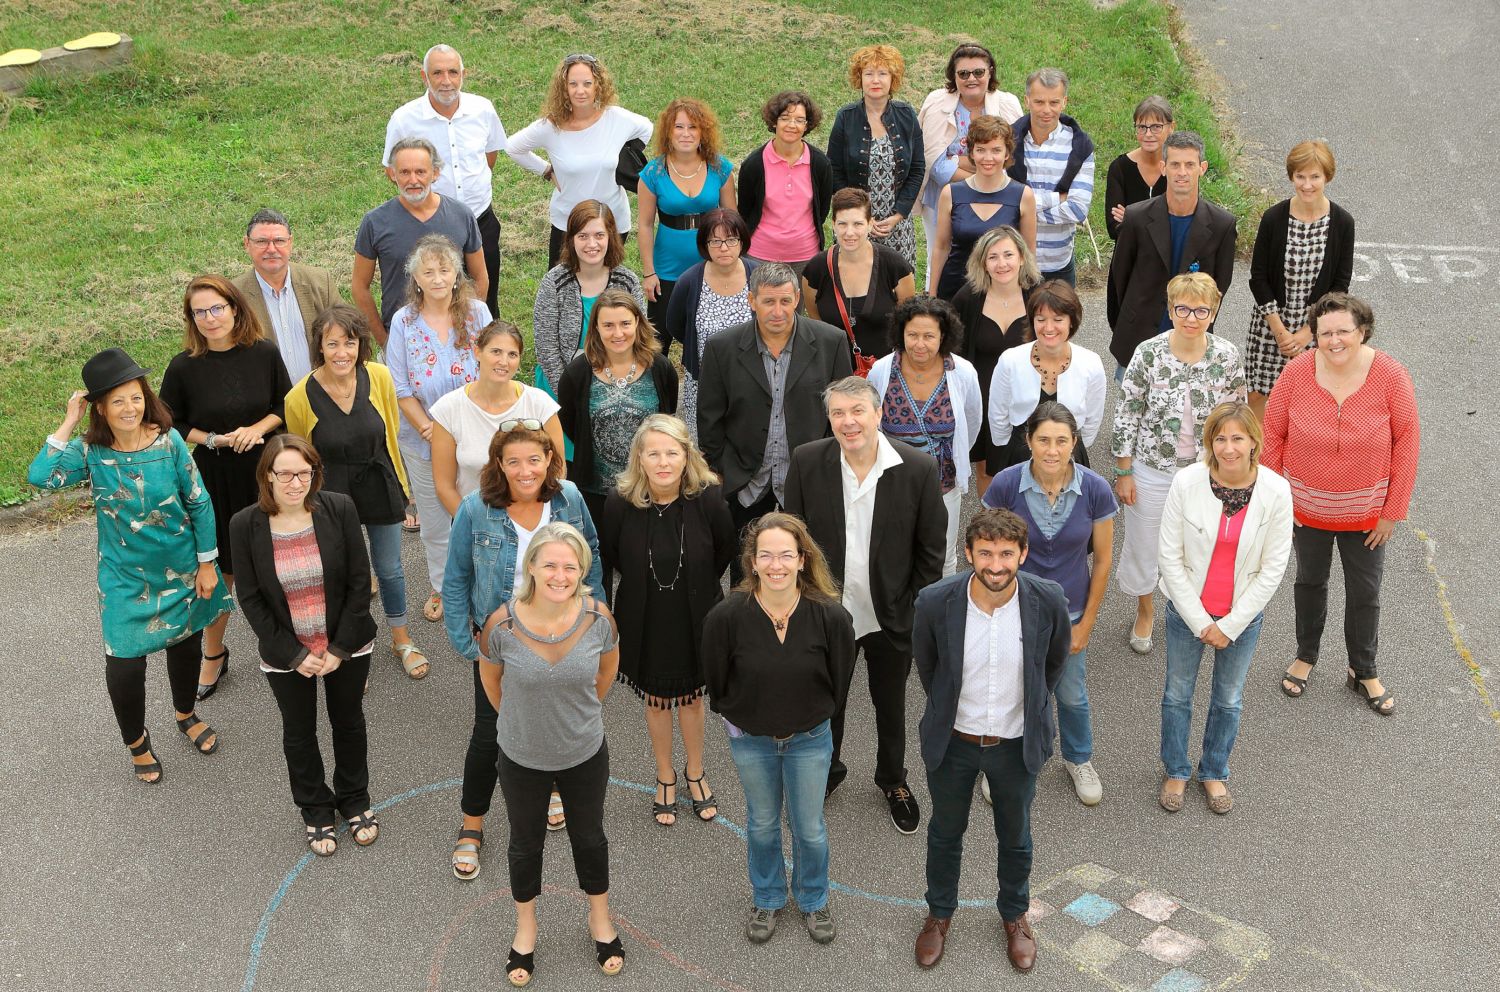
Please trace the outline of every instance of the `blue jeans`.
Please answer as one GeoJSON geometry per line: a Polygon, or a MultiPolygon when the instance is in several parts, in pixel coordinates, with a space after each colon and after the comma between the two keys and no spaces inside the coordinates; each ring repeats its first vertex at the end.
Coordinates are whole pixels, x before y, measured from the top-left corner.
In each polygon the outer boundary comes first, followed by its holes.
{"type": "Polygon", "coordinates": [[[748,864],[756,909],[778,910],[786,905],[788,893],[781,830],[781,810],[784,797],[792,831],[793,846],[791,895],[804,914],[825,908],[828,901],[829,846],[823,806],[832,752],[832,737],[827,719],[809,731],[797,733],[782,741],[768,736],[745,735],[728,739],[746,800],[748,864]]]}
{"type": "Polygon", "coordinates": [[[388,625],[392,627],[406,626],[406,588],[401,556],[402,533],[401,522],[385,525],[367,525],[365,529],[368,537],[372,566],[377,578],[382,606],[388,625]]]}
{"type": "MultiPolygon", "coordinates": [[[[1204,643],[1188,628],[1168,599],[1166,613],[1166,677],[1161,709],[1161,757],[1167,776],[1176,779],[1190,779],[1192,771],[1187,752],[1194,694],[1204,643]]],[[[1241,718],[1243,687],[1262,624],[1263,613],[1258,615],[1226,649],[1215,649],[1210,706],[1206,722],[1198,771],[1200,781],[1228,781],[1228,758],[1236,738],[1241,718]]]]}
{"type": "Polygon", "coordinates": [[[1023,753],[1023,738],[1016,738],[986,747],[955,737],[950,740],[942,761],[926,775],[933,809],[928,820],[926,871],[927,889],[925,897],[931,916],[950,919],[957,907],[964,834],[967,828],[977,774],[986,775],[993,802],[992,814],[997,841],[997,908],[1004,920],[1013,921],[1025,914],[1029,906],[1029,880],[1033,858],[1030,813],[1037,778],[1027,770],[1023,753]]]}
{"type": "Polygon", "coordinates": [[[1071,254],[1067,265],[1060,269],[1040,274],[1043,281],[1058,279],[1066,282],[1071,286],[1076,286],[1076,258],[1071,254]]]}
{"type": "Polygon", "coordinates": [[[1081,764],[1091,760],[1092,746],[1091,714],[1085,681],[1086,667],[1086,649],[1068,655],[1053,693],[1056,702],[1061,751],[1064,760],[1074,764],[1081,764]]]}

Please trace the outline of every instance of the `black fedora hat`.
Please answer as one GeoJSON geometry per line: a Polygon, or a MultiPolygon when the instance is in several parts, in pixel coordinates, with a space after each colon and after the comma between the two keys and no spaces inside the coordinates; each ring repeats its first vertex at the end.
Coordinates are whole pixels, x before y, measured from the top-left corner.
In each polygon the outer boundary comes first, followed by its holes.
{"type": "Polygon", "coordinates": [[[147,376],[150,370],[140,367],[123,349],[111,348],[100,352],[89,359],[83,366],[82,375],[86,389],[85,400],[92,402],[98,400],[117,386],[147,376]]]}

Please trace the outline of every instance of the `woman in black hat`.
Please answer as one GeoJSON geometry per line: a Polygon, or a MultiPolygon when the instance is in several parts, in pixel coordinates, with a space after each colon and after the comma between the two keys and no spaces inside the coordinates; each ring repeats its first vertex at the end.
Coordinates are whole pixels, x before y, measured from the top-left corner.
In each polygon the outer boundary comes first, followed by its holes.
{"type": "Polygon", "coordinates": [[[172,427],[171,413],[153,393],[143,370],[121,349],[109,349],[92,357],[82,369],[86,389],[72,393],[64,418],[32,462],[27,477],[34,486],[55,489],[90,483],[98,528],[98,582],[108,689],[123,739],[133,757],[135,775],[145,783],[159,782],[163,773],[144,725],[146,655],[165,648],[174,710],[179,728],[200,753],[211,754],[219,744],[216,732],[193,713],[203,629],[229,613],[233,606],[215,561],[219,554],[213,509],[184,440],[172,427]],[[71,437],[87,409],[89,423],[81,439],[71,437]]]}

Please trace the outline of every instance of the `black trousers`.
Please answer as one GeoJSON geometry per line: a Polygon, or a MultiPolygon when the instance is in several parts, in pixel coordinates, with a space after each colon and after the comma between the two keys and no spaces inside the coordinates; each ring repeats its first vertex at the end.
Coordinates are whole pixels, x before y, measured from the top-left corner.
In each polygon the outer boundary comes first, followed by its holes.
{"type": "Polygon", "coordinates": [[[282,716],[283,744],[294,804],[300,809],[305,824],[312,826],[333,825],[335,809],[347,819],[369,808],[367,727],[362,707],[364,686],[371,670],[369,654],[344,661],[333,673],[311,679],[296,672],[270,673],[266,676],[282,716]],[[334,755],[333,788],[327,782],[317,734],[317,710],[319,682],[323,687],[334,755]]]}
{"type": "Polygon", "coordinates": [[[479,215],[476,219],[481,238],[486,270],[489,278],[489,289],[485,300],[492,318],[498,318],[498,288],[501,259],[500,240],[501,226],[492,206],[479,215]]]}
{"type": "Polygon", "coordinates": [[[997,907],[1003,919],[1011,922],[1026,914],[1029,904],[1029,880],[1033,859],[1030,812],[1037,779],[1026,769],[1023,753],[1023,738],[1014,738],[986,747],[956,738],[950,741],[942,762],[927,773],[932,809],[929,819],[926,868],[927,886],[926,898],[931,916],[950,919],[957,907],[964,834],[967,828],[977,774],[984,773],[989,783],[993,804],[992,814],[997,841],[997,907]]]}
{"type": "MultiPolygon", "coordinates": [[[[563,244],[566,238],[566,231],[551,226],[549,235],[548,260],[548,269],[554,267],[559,263],[563,244]]],[[[629,232],[621,234],[621,243],[628,242],[629,232]]]]}
{"type": "Polygon", "coordinates": [[[540,771],[517,764],[500,751],[497,763],[498,776],[507,809],[510,834],[507,854],[513,898],[518,902],[529,902],[539,895],[542,883],[542,858],[546,835],[547,810],[554,783],[567,812],[567,828],[578,884],[587,895],[602,895],[609,889],[608,843],[603,828],[603,805],[609,777],[607,741],[593,756],[578,765],[559,771],[540,771]]]}
{"type": "Polygon", "coordinates": [[[667,333],[666,318],[669,302],[676,283],[662,280],[656,301],[647,301],[647,317],[655,330],[658,341],[661,345],[663,354],[669,353],[671,340],[667,333]]]}
{"type": "MultiPolygon", "coordinates": [[[[768,485],[765,493],[755,503],[748,507],[741,505],[738,491],[727,497],[732,519],[739,539],[739,545],[742,549],[745,532],[749,525],[767,513],[782,509],[775,498],[774,488],[768,485]]],[[[745,577],[741,564],[741,556],[737,553],[730,563],[730,573],[731,587],[736,586],[745,577]]]]}
{"type": "MultiPolygon", "coordinates": [[[[593,594],[605,602],[605,606],[613,606],[612,593],[614,582],[614,569],[600,557],[600,561],[603,589],[593,590],[593,594]]],[[[602,518],[603,511],[607,499],[607,495],[588,492],[581,492],[582,496],[591,519],[597,525],[602,518]]]]}
{"type": "MultiPolygon", "coordinates": [[[[883,631],[875,631],[860,638],[856,644],[863,650],[872,702],[874,706],[877,738],[877,760],[874,779],[879,788],[887,790],[906,783],[905,752],[905,705],[907,684],[912,664],[910,651],[900,651],[883,631]]],[[[845,722],[845,704],[841,704],[831,719],[833,752],[829,775],[829,785],[836,785],[847,776],[847,767],[839,760],[845,722]]]]}
{"type": "MultiPolygon", "coordinates": [[[[122,658],[106,654],[105,682],[124,744],[130,746],[140,739],[144,731],[147,657],[122,658]]],[[[174,708],[179,713],[191,713],[195,709],[197,681],[202,656],[201,631],[165,649],[168,679],[174,708]]]]}
{"type": "MultiPolygon", "coordinates": [[[[497,712],[490,703],[480,677],[480,662],[473,661],[474,721],[464,766],[461,807],[464,816],[484,817],[490,808],[496,783],[497,760],[500,752],[497,740],[497,712]]],[[[479,629],[475,629],[475,637],[479,636],[479,629]]]]}
{"type": "Polygon", "coordinates": [[[1313,666],[1318,662],[1327,613],[1328,585],[1333,550],[1336,543],[1341,561],[1345,589],[1344,632],[1348,663],[1359,679],[1378,678],[1376,663],[1385,544],[1372,549],[1364,546],[1368,533],[1359,531],[1333,531],[1297,524],[1293,534],[1297,563],[1294,591],[1295,622],[1299,659],[1313,666]]]}

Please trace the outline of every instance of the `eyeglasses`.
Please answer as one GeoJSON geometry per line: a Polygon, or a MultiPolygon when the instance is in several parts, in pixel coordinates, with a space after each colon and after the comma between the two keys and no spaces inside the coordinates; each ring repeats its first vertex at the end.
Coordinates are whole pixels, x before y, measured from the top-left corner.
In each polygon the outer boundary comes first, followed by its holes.
{"type": "Polygon", "coordinates": [[[1180,319],[1185,319],[1191,316],[1199,320],[1207,320],[1213,315],[1214,309],[1210,307],[1191,307],[1180,304],[1172,307],[1172,314],[1180,319]]]}
{"type": "Polygon", "coordinates": [[[566,67],[580,63],[585,63],[592,66],[596,66],[598,62],[597,58],[591,54],[583,53],[576,53],[566,56],[563,62],[563,66],[566,67]]]}
{"type": "Polygon", "coordinates": [[[272,471],[272,475],[282,484],[289,484],[296,480],[305,483],[310,483],[314,476],[314,471],[310,469],[296,471],[272,471]]]}
{"type": "Polygon", "coordinates": [[[1346,338],[1361,334],[1360,328],[1339,329],[1333,329],[1317,332],[1316,337],[1320,340],[1329,341],[1335,338],[1346,338]]]}
{"type": "Polygon", "coordinates": [[[796,117],[788,115],[782,115],[777,118],[778,123],[784,124],[788,124],[801,127],[807,126],[809,120],[805,117],[796,117]]]}
{"type": "Polygon", "coordinates": [[[733,248],[737,247],[741,244],[741,240],[737,237],[709,239],[707,245],[710,249],[717,248],[733,248]]]}
{"type": "Polygon", "coordinates": [[[543,429],[543,425],[541,421],[533,418],[524,418],[520,419],[513,419],[502,421],[499,425],[499,432],[506,433],[520,427],[534,431],[539,431],[543,429]]]}
{"type": "Polygon", "coordinates": [[[1134,128],[1138,133],[1153,134],[1159,133],[1165,130],[1168,125],[1164,123],[1137,123],[1134,128]]]}
{"type": "Polygon", "coordinates": [[[758,563],[768,565],[774,563],[790,566],[800,557],[800,553],[791,551],[778,553],[762,551],[756,554],[755,559],[758,563]]]}
{"type": "Polygon", "coordinates": [[[988,75],[990,69],[986,68],[979,68],[975,69],[961,69],[954,71],[957,78],[966,80],[971,79],[981,79],[988,75]]]}
{"type": "Polygon", "coordinates": [[[270,238],[262,238],[250,238],[250,243],[254,248],[263,250],[269,246],[273,246],[278,249],[285,249],[290,243],[290,238],[286,237],[270,238]]]}
{"type": "Polygon", "coordinates": [[[210,316],[217,318],[221,317],[232,308],[228,304],[217,304],[204,309],[199,309],[195,308],[191,310],[192,316],[196,319],[200,320],[210,316]]]}

